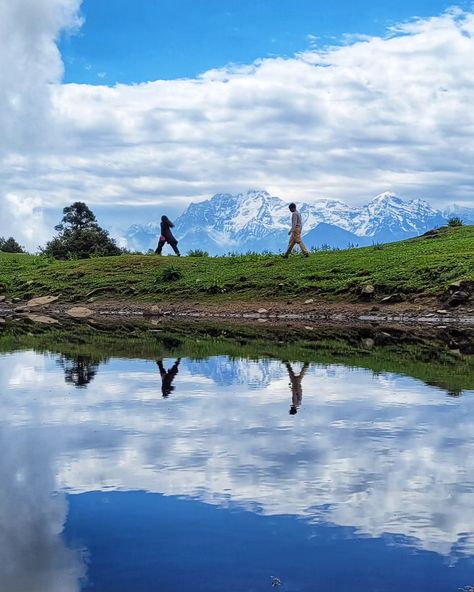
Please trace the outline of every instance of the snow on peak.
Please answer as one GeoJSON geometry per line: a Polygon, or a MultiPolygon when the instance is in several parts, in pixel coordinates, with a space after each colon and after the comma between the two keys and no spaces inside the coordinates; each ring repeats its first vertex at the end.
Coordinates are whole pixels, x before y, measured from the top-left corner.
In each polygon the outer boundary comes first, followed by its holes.
{"type": "MultiPolygon", "coordinates": [[[[268,241],[279,233],[286,235],[290,222],[289,202],[258,188],[253,188],[237,194],[220,193],[202,202],[190,204],[186,210],[176,221],[176,233],[183,241],[192,236],[196,244],[200,244],[201,237],[204,242],[209,238],[217,245],[231,244],[241,248],[245,245],[253,245],[257,241],[268,241]]],[[[322,198],[309,204],[296,201],[303,220],[303,234],[308,233],[322,223],[340,228],[360,237],[375,237],[379,240],[395,240],[409,236],[414,236],[445,222],[443,215],[423,200],[405,200],[391,192],[385,192],[376,196],[366,206],[354,207],[336,199],[322,198]]],[[[131,228],[129,235],[150,233],[157,227],[152,223],[131,228]]]]}

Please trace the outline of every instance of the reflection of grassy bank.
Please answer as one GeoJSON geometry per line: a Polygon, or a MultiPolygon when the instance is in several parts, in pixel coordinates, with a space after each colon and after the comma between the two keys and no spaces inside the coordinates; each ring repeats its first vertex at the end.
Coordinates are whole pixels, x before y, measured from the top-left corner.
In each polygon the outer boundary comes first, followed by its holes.
{"type": "Polygon", "coordinates": [[[321,327],[314,330],[255,327],[233,325],[227,326],[205,323],[186,324],[173,322],[155,327],[145,323],[106,326],[82,324],[70,322],[61,326],[43,327],[23,321],[12,321],[0,327],[0,352],[29,349],[63,354],[68,357],[86,356],[93,363],[100,363],[111,357],[154,358],[177,356],[201,359],[217,355],[254,359],[265,357],[283,360],[304,361],[321,364],[342,364],[352,367],[366,368],[376,373],[391,372],[416,378],[454,394],[467,390],[474,390],[474,355],[462,355],[456,352],[472,353],[474,345],[473,333],[454,329],[432,330],[429,334],[418,331],[394,328],[354,327],[321,327]]]}
{"type": "Polygon", "coordinates": [[[93,293],[97,297],[114,297],[157,301],[206,302],[210,301],[229,302],[247,301],[257,299],[283,299],[310,294],[322,299],[343,300],[355,298],[362,285],[369,283],[375,286],[378,295],[394,292],[409,294],[440,294],[452,280],[474,279],[474,225],[457,228],[443,228],[435,235],[385,245],[381,248],[371,247],[341,251],[315,253],[307,260],[297,256],[288,260],[272,255],[261,256],[255,255],[210,258],[194,257],[175,258],[134,255],[74,261],[52,261],[39,257],[0,253],[0,284],[4,284],[8,294],[25,299],[50,293],[61,293],[63,297],[72,300],[84,300],[93,293]]]}

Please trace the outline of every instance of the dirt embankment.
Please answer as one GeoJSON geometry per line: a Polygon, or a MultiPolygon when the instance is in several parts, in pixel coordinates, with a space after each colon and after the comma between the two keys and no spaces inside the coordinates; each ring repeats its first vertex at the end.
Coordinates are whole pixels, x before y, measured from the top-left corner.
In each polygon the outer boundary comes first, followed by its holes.
{"type": "Polygon", "coordinates": [[[464,305],[453,307],[447,306],[435,298],[423,300],[419,302],[397,302],[382,304],[364,303],[324,302],[311,299],[295,299],[282,301],[264,300],[256,302],[179,302],[159,303],[136,301],[132,299],[115,299],[105,298],[83,303],[61,301],[61,298],[51,298],[49,302],[46,298],[39,302],[0,302],[0,317],[19,315],[32,317],[32,320],[39,317],[73,317],[77,318],[102,317],[134,317],[138,316],[216,319],[239,319],[251,322],[281,323],[296,322],[304,323],[331,322],[342,323],[367,322],[391,322],[413,324],[453,324],[474,325],[474,306],[464,305]]]}

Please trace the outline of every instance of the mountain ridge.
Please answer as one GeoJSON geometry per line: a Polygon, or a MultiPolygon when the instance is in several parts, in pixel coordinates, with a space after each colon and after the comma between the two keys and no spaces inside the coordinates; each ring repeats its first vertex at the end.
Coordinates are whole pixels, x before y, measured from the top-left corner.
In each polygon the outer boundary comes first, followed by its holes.
{"type": "MultiPolygon", "coordinates": [[[[335,199],[318,199],[311,203],[298,203],[303,220],[303,238],[309,247],[321,247],[346,248],[350,246],[364,246],[380,242],[386,243],[413,237],[444,224],[451,215],[459,216],[467,223],[474,222],[474,208],[459,207],[454,204],[443,211],[435,209],[425,200],[418,199],[406,200],[391,192],[385,192],[376,196],[365,205],[356,207],[335,199]]],[[[175,222],[175,232],[183,252],[196,249],[205,250],[214,255],[230,252],[265,251],[277,251],[285,249],[290,221],[288,202],[263,190],[250,189],[246,192],[237,194],[225,193],[216,194],[207,200],[190,204],[175,222]]],[[[158,222],[153,221],[143,225],[135,224],[128,229],[125,238],[132,249],[144,250],[155,247],[156,239],[160,232],[158,222]]]]}

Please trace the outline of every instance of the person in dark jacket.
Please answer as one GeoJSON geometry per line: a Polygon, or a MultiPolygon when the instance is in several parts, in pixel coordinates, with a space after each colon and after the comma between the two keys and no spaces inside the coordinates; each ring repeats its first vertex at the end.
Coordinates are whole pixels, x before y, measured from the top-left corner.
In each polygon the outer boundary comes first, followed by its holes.
{"type": "Polygon", "coordinates": [[[157,364],[160,372],[162,383],[162,397],[166,398],[175,390],[175,386],[171,384],[178,373],[179,365],[181,361],[181,358],[178,358],[170,369],[166,370],[161,359],[157,360],[157,364]]]}
{"type": "Polygon", "coordinates": [[[166,243],[170,244],[170,245],[178,257],[180,254],[178,247],[177,248],[178,242],[171,230],[174,226],[167,216],[163,215],[161,218],[161,234],[158,245],[155,251],[156,255],[161,255],[163,247],[166,243]]]}

